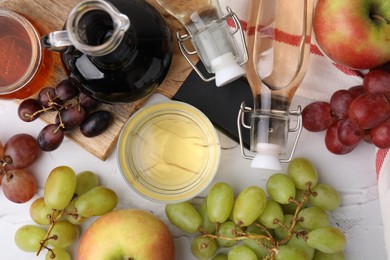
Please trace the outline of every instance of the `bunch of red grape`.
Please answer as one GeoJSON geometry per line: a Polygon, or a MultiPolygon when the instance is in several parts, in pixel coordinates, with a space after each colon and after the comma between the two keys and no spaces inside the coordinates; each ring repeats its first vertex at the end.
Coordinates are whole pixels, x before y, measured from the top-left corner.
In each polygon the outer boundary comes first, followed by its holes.
{"type": "Polygon", "coordinates": [[[57,114],[55,118],[55,122],[44,127],[40,132],[37,138],[37,142],[40,149],[44,151],[52,151],[58,148],[61,144],[64,138],[64,134],[73,130],[78,127],[81,133],[86,137],[93,137],[102,133],[108,128],[111,121],[111,116],[110,112],[103,110],[94,110],[100,105],[98,101],[80,92],[78,87],[78,83],[73,80],[68,78],[60,82],[55,88],[49,87],[43,88],[39,93],[37,98],[29,98],[22,101],[19,106],[18,110],[18,114],[21,119],[26,122],[30,122],[35,120],[43,113],[54,110],[57,114]]]}
{"type": "Polygon", "coordinates": [[[339,90],[333,93],[329,102],[319,101],[314,102],[306,106],[302,112],[303,127],[309,131],[317,132],[326,130],[325,141],[326,146],[329,151],[336,154],[345,154],[350,152],[358,145],[361,140],[371,143],[377,147],[385,149],[390,147],[390,71],[381,68],[377,68],[369,71],[364,77],[363,84],[346,89],[339,90]]]}
{"type": "Polygon", "coordinates": [[[11,201],[17,203],[23,203],[29,201],[34,195],[36,191],[36,181],[33,175],[26,169],[30,166],[39,158],[40,151],[35,138],[30,135],[22,133],[23,134],[17,134],[11,137],[4,145],[4,147],[0,141],[0,182],[4,195],[11,201]]]}

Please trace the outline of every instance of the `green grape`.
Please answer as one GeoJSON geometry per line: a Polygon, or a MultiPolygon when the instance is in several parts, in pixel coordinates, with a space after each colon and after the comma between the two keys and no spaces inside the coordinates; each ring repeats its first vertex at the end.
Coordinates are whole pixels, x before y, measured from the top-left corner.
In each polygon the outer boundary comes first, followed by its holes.
{"type": "Polygon", "coordinates": [[[313,258],[315,251],[315,249],[309,246],[306,242],[302,237],[292,236],[291,237],[287,243],[287,245],[294,247],[300,248],[305,251],[305,252],[309,257],[311,259],[313,258]]]}
{"type": "MultiPolygon", "coordinates": [[[[235,238],[237,233],[238,232],[242,233],[242,229],[238,226],[232,221],[227,221],[219,225],[219,233],[218,233],[221,237],[228,238],[235,238]]],[[[219,247],[230,247],[236,244],[238,242],[235,240],[230,240],[221,238],[217,238],[216,240],[219,247]]]]}
{"type": "Polygon", "coordinates": [[[100,216],[112,210],[116,207],[118,202],[118,198],[115,192],[108,188],[101,186],[96,186],[91,189],[77,198],[76,199],[74,205],[77,210],[78,214],[83,217],[100,216]]]}
{"type": "Polygon", "coordinates": [[[54,224],[52,231],[51,229],[50,237],[56,236],[55,240],[54,238],[49,240],[49,244],[54,247],[61,248],[67,248],[74,244],[79,237],[80,233],[79,227],[70,223],[71,222],[65,221],[59,221],[54,224]]]}
{"type": "MultiPolygon", "coordinates": [[[[43,196],[35,200],[30,206],[29,211],[31,217],[34,222],[41,225],[49,225],[50,223],[50,216],[53,212],[54,211],[50,208],[46,206],[43,196]]],[[[53,217],[55,218],[59,215],[59,211],[55,211],[53,217]]]]}
{"type": "Polygon", "coordinates": [[[75,193],[80,196],[94,187],[99,185],[99,181],[100,183],[98,176],[94,173],[90,171],[85,171],[78,173],[76,176],[77,179],[75,193]]]}
{"type": "Polygon", "coordinates": [[[296,194],[296,189],[294,183],[290,177],[282,173],[277,173],[272,175],[271,175],[267,181],[266,186],[267,191],[271,198],[275,201],[281,204],[288,204],[290,199],[291,198],[295,198],[296,194]]]}
{"type": "Polygon", "coordinates": [[[314,206],[313,206],[301,210],[298,215],[298,218],[303,218],[303,221],[300,222],[300,225],[304,228],[310,230],[318,229],[319,228],[328,227],[330,224],[329,218],[326,212],[322,209],[318,207],[314,206]]]}
{"type": "Polygon", "coordinates": [[[252,239],[246,239],[244,240],[243,241],[243,245],[247,247],[253,251],[257,257],[258,259],[262,259],[269,254],[269,252],[266,248],[266,247],[258,243],[256,240],[252,239]]]}
{"type": "Polygon", "coordinates": [[[303,249],[299,248],[300,247],[295,247],[288,245],[283,245],[279,247],[279,251],[276,255],[275,260],[310,260],[310,258],[303,249]]]}
{"type": "Polygon", "coordinates": [[[199,235],[192,240],[191,247],[191,251],[194,256],[199,259],[208,259],[212,257],[213,257],[217,250],[217,244],[215,240],[207,237],[202,236],[204,235],[199,235]]]}
{"type": "Polygon", "coordinates": [[[247,247],[242,245],[238,245],[231,249],[228,253],[228,260],[244,260],[242,259],[249,260],[257,260],[257,256],[256,255],[251,249],[247,247]]]}
{"type": "MultiPolygon", "coordinates": [[[[297,208],[297,204],[295,202],[291,202],[287,204],[280,204],[283,210],[284,214],[295,214],[295,212],[297,208]]],[[[296,193],[295,200],[301,202],[303,199],[306,191],[302,190],[296,189],[296,193]]],[[[309,203],[309,201],[307,198],[302,207],[303,208],[307,207],[309,203]]]]}
{"type": "Polygon", "coordinates": [[[310,187],[313,188],[317,185],[318,180],[318,176],[317,171],[313,164],[308,160],[304,158],[296,158],[292,160],[291,160],[289,164],[288,165],[287,173],[293,181],[295,185],[298,189],[305,190],[307,189],[307,184],[310,183],[310,187]]]}
{"type": "Polygon", "coordinates": [[[72,200],[65,209],[66,212],[65,219],[66,220],[75,225],[79,225],[85,222],[88,219],[85,217],[83,217],[79,215],[75,207],[75,201],[77,200],[72,200]]]}
{"type": "Polygon", "coordinates": [[[336,253],[330,254],[324,253],[320,251],[317,250],[316,249],[313,258],[313,260],[344,260],[346,259],[343,252],[341,251],[336,253]]]}
{"type": "Polygon", "coordinates": [[[311,190],[316,193],[316,196],[311,196],[309,202],[313,205],[321,208],[325,210],[332,211],[339,207],[341,203],[341,197],[338,191],[337,191],[332,187],[326,184],[319,183],[311,190]]]}
{"type": "MultiPolygon", "coordinates": [[[[269,252],[266,247],[267,246],[271,247],[271,242],[263,238],[258,238],[254,239],[247,239],[243,240],[243,245],[249,248],[255,253],[258,258],[258,259],[262,259],[269,254],[269,252]]],[[[257,226],[253,225],[248,226],[246,230],[246,234],[251,235],[262,235],[268,237],[268,235],[257,226]]]]}
{"type": "Polygon", "coordinates": [[[66,215],[65,217],[65,221],[66,220],[71,223],[75,225],[80,225],[84,223],[87,219],[86,217],[82,217],[78,215],[76,216],[77,215],[72,216],[74,215],[66,215]]]}
{"type": "Polygon", "coordinates": [[[52,253],[51,251],[47,251],[45,258],[45,260],[71,260],[71,258],[70,253],[66,250],[62,248],[52,248],[52,253]]]}
{"type": "Polygon", "coordinates": [[[227,255],[221,254],[219,254],[215,256],[211,259],[214,260],[228,260],[228,259],[227,255]]]}
{"type": "Polygon", "coordinates": [[[233,212],[233,218],[235,223],[241,226],[248,226],[254,222],[260,215],[263,212],[266,205],[266,195],[264,191],[260,187],[254,186],[250,186],[241,191],[236,200],[234,205],[233,212]]]}
{"type": "Polygon", "coordinates": [[[194,207],[193,205],[188,202],[179,202],[181,203],[167,204],[165,207],[165,211],[168,218],[171,223],[187,233],[193,233],[197,232],[202,225],[202,218],[199,213],[194,207]]]}
{"type": "MultiPolygon", "coordinates": [[[[288,232],[285,227],[281,226],[279,226],[279,227],[275,229],[275,234],[277,238],[281,240],[285,238],[288,234],[288,232]]],[[[291,228],[294,216],[290,214],[285,214],[283,223],[286,227],[291,228]]],[[[294,226],[293,230],[296,231],[302,230],[302,227],[300,226],[300,222],[296,222],[295,226],[294,226]]]]}
{"type": "Polygon", "coordinates": [[[210,190],[207,197],[207,206],[208,214],[212,222],[217,223],[221,223],[225,222],[228,218],[232,210],[234,202],[234,192],[231,186],[223,182],[219,182],[214,185],[210,190]]]}
{"type": "Polygon", "coordinates": [[[24,225],[17,230],[14,237],[15,242],[18,248],[26,252],[36,252],[39,250],[40,246],[40,242],[44,239],[46,235],[46,231],[42,228],[34,225],[24,225]]]}
{"type": "Polygon", "coordinates": [[[210,234],[214,234],[216,230],[216,226],[211,220],[208,215],[207,204],[207,198],[204,198],[202,202],[198,211],[202,219],[202,229],[208,233],[210,234]]]}
{"type": "Polygon", "coordinates": [[[234,207],[236,202],[236,200],[234,200],[233,207],[228,218],[228,220],[234,221],[233,212],[234,207]]]}
{"type": "Polygon", "coordinates": [[[60,166],[53,169],[50,173],[46,181],[44,189],[44,196],[45,204],[50,208],[60,210],[64,209],[68,205],[72,198],[73,198],[76,186],[76,175],[74,171],[70,167],[64,166],[60,166]]]}
{"type": "MultiPolygon", "coordinates": [[[[255,222],[245,228],[245,232],[249,234],[259,234],[263,235],[265,234],[264,229],[260,226],[258,222],[255,221],[255,222]]],[[[272,232],[272,230],[267,230],[270,232],[272,232]]]]}
{"type": "Polygon", "coordinates": [[[260,214],[260,215],[258,219],[259,222],[266,227],[272,229],[279,227],[279,224],[275,223],[274,222],[275,219],[280,220],[278,221],[283,222],[284,218],[284,214],[280,204],[271,199],[267,201],[264,211],[260,214]]]}
{"type": "Polygon", "coordinates": [[[326,253],[331,254],[339,252],[343,250],[346,244],[346,238],[343,232],[338,229],[334,227],[326,227],[324,228],[316,229],[308,233],[307,244],[312,247],[322,252],[326,253]]]}

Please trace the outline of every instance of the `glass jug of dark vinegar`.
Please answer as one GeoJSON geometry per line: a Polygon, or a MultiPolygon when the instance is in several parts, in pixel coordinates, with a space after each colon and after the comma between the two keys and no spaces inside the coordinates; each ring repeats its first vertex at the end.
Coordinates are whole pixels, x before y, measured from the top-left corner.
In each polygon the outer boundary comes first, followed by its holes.
{"type": "Polygon", "coordinates": [[[88,95],[106,103],[126,103],[138,100],[153,92],[165,78],[172,60],[172,43],[171,34],[165,22],[160,14],[153,6],[142,0],[112,0],[108,1],[100,0],[90,0],[79,3],[70,12],[63,31],[52,32],[42,38],[43,46],[49,49],[61,52],[62,61],[69,76],[79,82],[81,90],[88,95]]]}

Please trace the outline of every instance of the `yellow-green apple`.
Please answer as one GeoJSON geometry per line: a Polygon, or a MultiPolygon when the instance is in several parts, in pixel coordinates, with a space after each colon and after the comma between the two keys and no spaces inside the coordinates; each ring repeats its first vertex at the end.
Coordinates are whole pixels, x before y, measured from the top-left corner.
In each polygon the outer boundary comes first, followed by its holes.
{"type": "Polygon", "coordinates": [[[172,236],[168,228],[163,221],[149,212],[137,209],[118,209],[110,212],[100,217],[90,225],[81,239],[78,250],[78,260],[94,260],[101,259],[114,260],[118,259],[161,260],[173,260],[175,257],[175,250],[172,236]]]}
{"type": "Polygon", "coordinates": [[[313,20],[313,30],[319,46],[326,56],[338,64],[355,69],[369,69],[380,65],[390,61],[390,0],[318,0],[314,11],[313,20]]]}

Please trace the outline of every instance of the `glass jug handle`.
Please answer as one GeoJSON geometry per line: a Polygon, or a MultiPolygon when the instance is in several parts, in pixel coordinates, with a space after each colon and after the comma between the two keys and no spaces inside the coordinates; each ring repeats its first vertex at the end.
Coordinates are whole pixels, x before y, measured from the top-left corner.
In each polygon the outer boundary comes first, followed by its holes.
{"type": "Polygon", "coordinates": [[[53,51],[64,52],[68,49],[67,47],[72,45],[72,44],[68,36],[68,35],[67,31],[55,31],[43,36],[42,39],[42,46],[47,49],[53,51]]]}

